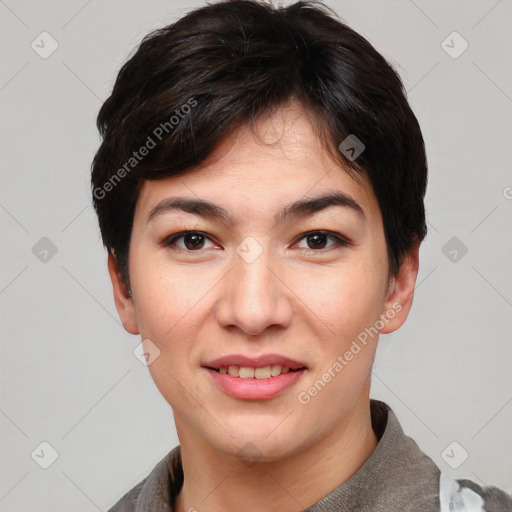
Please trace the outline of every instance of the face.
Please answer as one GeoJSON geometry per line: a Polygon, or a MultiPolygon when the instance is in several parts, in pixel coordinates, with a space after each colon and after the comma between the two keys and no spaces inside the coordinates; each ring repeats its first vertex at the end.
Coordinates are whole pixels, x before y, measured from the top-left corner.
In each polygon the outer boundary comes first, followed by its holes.
{"type": "Polygon", "coordinates": [[[379,333],[391,332],[402,324],[409,311],[417,269],[417,252],[408,259],[397,277],[389,279],[387,252],[380,209],[371,187],[363,178],[356,181],[327,155],[300,107],[293,105],[257,122],[258,139],[246,126],[227,139],[201,167],[183,176],[144,182],[136,207],[129,257],[132,298],[124,291],[112,256],[109,262],[116,304],[126,330],[140,334],[150,355],[149,370],[160,392],[172,407],[180,440],[191,438],[216,452],[236,456],[249,442],[263,459],[274,460],[305,450],[339,429],[361,408],[367,408],[371,369],[379,333]]]}

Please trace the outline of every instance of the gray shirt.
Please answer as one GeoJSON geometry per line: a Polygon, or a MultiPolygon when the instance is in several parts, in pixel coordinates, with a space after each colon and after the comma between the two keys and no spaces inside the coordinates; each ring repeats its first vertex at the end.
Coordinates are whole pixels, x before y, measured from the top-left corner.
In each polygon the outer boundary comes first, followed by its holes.
{"type": "MultiPolygon", "coordinates": [[[[482,487],[469,480],[454,480],[444,475],[430,458],[421,451],[416,443],[404,433],[395,415],[388,405],[378,400],[370,400],[372,427],[379,441],[375,450],[356,473],[303,512],[512,512],[512,496],[495,487],[482,487]]],[[[181,451],[178,445],[166,455],[147,476],[120,499],[108,512],[172,512],[174,501],[182,486],[184,477],[181,461],[181,451]]]]}

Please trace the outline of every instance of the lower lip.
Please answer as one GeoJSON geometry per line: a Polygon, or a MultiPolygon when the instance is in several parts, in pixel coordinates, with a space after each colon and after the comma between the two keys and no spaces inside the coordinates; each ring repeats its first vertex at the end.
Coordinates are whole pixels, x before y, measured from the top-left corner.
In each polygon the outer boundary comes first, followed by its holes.
{"type": "Polygon", "coordinates": [[[236,398],[247,400],[260,400],[273,398],[292,386],[299,380],[305,371],[305,369],[286,373],[278,376],[265,379],[247,378],[233,377],[227,374],[223,374],[205,367],[205,369],[211,376],[216,384],[226,393],[236,398]]]}

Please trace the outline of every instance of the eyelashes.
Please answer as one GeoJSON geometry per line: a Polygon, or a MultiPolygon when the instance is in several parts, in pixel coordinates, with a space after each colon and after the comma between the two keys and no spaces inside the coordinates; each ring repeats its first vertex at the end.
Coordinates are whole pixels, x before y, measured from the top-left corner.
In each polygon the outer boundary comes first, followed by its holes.
{"type": "MultiPolygon", "coordinates": [[[[306,242],[311,239],[316,239],[316,240],[324,238],[328,239],[330,238],[334,240],[335,244],[327,248],[329,249],[339,247],[344,247],[348,246],[353,245],[349,240],[341,235],[341,234],[329,231],[321,230],[319,231],[311,231],[304,234],[299,237],[298,241],[306,240],[306,242]]],[[[318,248],[306,248],[313,251],[318,252],[326,248],[322,247],[318,248]]]]}
{"type": "MultiPolygon", "coordinates": [[[[163,245],[167,247],[171,247],[172,248],[176,246],[176,241],[180,239],[185,239],[185,237],[189,237],[189,242],[191,237],[195,237],[195,243],[199,239],[203,238],[207,240],[212,241],[211,237],[205,233],[201,231],[184,231],[179,233],[175,234],[168,238],[164,240],[163,245]]],[[[177,247],[180,249],[184,250],[188,252],[203,252],[201,251],[197,251],[189,250],[185,247],[177,247]]]]}
{"type": "MultiPolygon", "coordinates": [[[[307,243],[313,241],[313,247],[299,248],[298,251],[306,252],[323,253],[334,249],[353,245],[353,243],[345,237],[338,233],[324,230],[313,230],[305,233],[299,236],[292,244],[295,245],[303,240],[307,243]],[[332,239],[335,243],[328,247],[324,247],[322,241],[332,239]],[[322,247],[314,248],[315,244],[322,247]]],[[[179,250],[190,253],[200,253],[204,252],[204,246],[207,241],[215,245],[213,238],[203,231],[191,230],[187,230],[172,235],[163,240],[161,245],[168,248],[179,250]],[[183,247],[176,244],[181,239],[184,243],[183,247]]]]}

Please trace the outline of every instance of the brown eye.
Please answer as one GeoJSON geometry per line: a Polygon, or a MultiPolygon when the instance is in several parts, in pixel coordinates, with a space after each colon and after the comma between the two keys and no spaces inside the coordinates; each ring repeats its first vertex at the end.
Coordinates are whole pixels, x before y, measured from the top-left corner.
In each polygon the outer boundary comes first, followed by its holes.
{"type": "Polygon", "coordinates": [[[323,249],[327,243],[328,236],[326,234],[320,233],[316,233],[314,234],[309,234],[306,238],[310,247],[310,248],[319,249],[323,249]]]}
{"type": "Polygon", "coordinates": [[[181,249],[185,250],[189,252],[199,252],[199,250],[203,249],[207,241],[210,241],[209,237],[204,233],[196,231],[186,231],[181,233],[174,235],[166,240],[164,243],[165,246],[175,246],[181,249]],[[181,245],[175,242],[182,239],[184,243],[181,245]]]}
{"type": "Polygon", "coordinates": [[[191,234],[187,234],[183,236],[183,238],[184,244],[187,249],[192,249],[190,250],[201,248],[204,244],[204,235],[200,234],[193,233],[191,234]]]}
{"type": "Polygon", "coordinates": [[[298,247],[301,249],[310,249],[314,251],[319,251],[325,249],[329,249],[338,246],[347,246],[352,244],[349,241],[340,235],[339,234],[327,231],[315,231],[306,233],[300,237],[299,241],[306,240],[307,247],[298,247]],[[331,244],[331,245],[327,247],[328,239],[332,239],[335,243],[331,244]]]}

